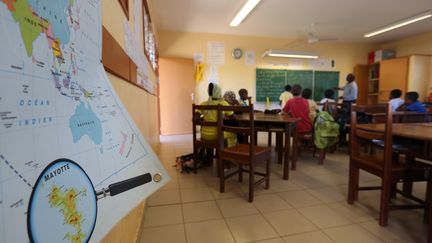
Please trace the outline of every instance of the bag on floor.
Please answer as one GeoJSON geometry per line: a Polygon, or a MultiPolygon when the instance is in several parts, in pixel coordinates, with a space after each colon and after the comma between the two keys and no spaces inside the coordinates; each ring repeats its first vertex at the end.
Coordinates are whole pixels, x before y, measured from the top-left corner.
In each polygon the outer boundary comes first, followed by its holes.
{"type": "MultiPolygon", "coordinates": [[[[176,158],[176,164],[175,166],[180,173],[188,173],[194,170],[194,155],[192,152],[191,154],[183,155],[176,158]]],[[[198,169],[201,165],[201,163],[199,163],[198,162],[197,167],[198,169]]]]}
{"type": "Polygon", "coordinates": [[[318,113],[314,123],[314,140],[315,146],[319,149],[324,149],[329,147],[337,143],[339,138],[339,125],[327,111],[323,111],[318,113]]]}

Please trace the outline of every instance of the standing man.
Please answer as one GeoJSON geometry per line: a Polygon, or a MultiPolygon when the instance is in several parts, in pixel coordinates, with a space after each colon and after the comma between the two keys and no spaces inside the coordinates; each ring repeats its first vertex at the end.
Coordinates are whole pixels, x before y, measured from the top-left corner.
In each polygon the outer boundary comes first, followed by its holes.
{"type": "Polygon", "coordinates": [[[334,88],[337,90],[343,90],[343,96],[339,99],[343,99],[342,108],[342,115],[339,117],[338,122],[340,126],[340,132],[339,145],[343,145],[347,144],[347,133],[346,124],[350,124],[351,112],[351,105],[356,102],[356,101],[358,97],[358,87],[355,81],[355,76],[351,73],[346,76],[347,83],[344,87],[340,88],[334,88]]]}
{"type": "Polygon", "coordinates": [[[339,98],[343,99],[343,103],[351,104],[356,102],[356,101],[358,97],[358,87],[355,81],[355,76],[351,73],[346,76],[347,83],[344,87],[338,88],[338,87],[334,89],[341,90],[343,90],[343,96],[339,98]]]}

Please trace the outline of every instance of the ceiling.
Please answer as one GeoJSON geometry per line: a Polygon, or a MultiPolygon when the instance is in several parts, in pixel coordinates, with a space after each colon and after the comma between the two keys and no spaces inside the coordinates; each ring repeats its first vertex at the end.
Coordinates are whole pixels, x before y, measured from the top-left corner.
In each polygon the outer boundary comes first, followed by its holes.
{"type": "Polygon", "coordinates": [[[154,5],[158,29],[191,32],[198,32],[243,35],[271,37],[296,38],[305,37],[307,32],[311,31],[311,24],[316,23],[313,32],[320,38],[336,38],[341,41],[358,41],[379,43],[401,39],[409,36],[432,31],[432,18],[368,39],[362,37],[364,33],[423,12],[432,9],[432,0],[262,0],[246,19],[237,27],[230,27],[229,23],[247,0],[155,0],[154,5]]]}

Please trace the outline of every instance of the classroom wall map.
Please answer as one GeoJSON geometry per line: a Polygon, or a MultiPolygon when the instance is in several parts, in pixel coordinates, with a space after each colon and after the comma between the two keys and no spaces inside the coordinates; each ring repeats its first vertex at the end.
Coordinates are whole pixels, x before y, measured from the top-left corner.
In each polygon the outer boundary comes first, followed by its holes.
{"type": "Polygon", "coordinates": [[[170,178],[124,108],[109,81],[101,63],[101,24],[100,1],[96,0],[0,0],[0,242],[99,242],[116,223],[150,194],[167,182],[170,178]]]}

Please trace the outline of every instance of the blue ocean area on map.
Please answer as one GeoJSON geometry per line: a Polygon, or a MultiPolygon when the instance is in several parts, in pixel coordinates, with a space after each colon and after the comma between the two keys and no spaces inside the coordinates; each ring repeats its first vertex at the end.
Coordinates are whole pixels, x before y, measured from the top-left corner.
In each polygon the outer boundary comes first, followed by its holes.
{"type": "Polygon", "coordinates": [[[73,142],[75,143],[79,141],[84,135],[88,135],[92,141],[96,144],[102,144],[102,127],[101,123],[99,119],[93,111],[88,103],[86,108],[85,102],[81,102],[76,108],[75,112],[72,116],[69,121],[69,126],[71,130],[73,137],[73,142]]]}

